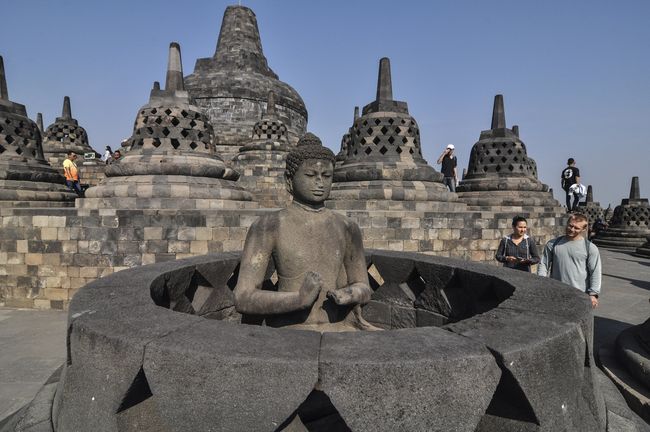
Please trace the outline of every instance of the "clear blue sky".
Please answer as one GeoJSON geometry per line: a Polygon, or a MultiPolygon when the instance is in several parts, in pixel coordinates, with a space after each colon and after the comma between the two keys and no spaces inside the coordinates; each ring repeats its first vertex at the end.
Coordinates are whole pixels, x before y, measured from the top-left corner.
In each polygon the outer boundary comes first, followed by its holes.
{"type": "MultiPolygon", "coordinates": [[[[631,176],[640,176],[642,197],[650,197],[650,25],[650,1],[613,1],[348,1],[260,0],[241,2],[256,12],[266,58],[275,72],[301,94],[309,112],[309,130],[320,136],[328,147],[338,150],[342,133],[351,125],[354,105],[362,106],[374,99],[379,57],[391,58],[394,98],[405,101],[420,126],[424,155],[432,165],[446,143],[456,144],[460,167],[467,167],[470,150],[481,130],[489,128],[494,94],[504,93],[507,125],[518,124],[531,157],[537,160],[541,180],[554,188],[559,199],[559,174],[569,156],[576,158],[585,184],[593,184],[597,202],[616,205],[628,194],[631,176]]],[[[4,56],[11,100],[26,104],[31,117],[42,111],[46,127],[60,114],[64,95],[71,96],[73,116],[87,129],[93,147],[114,146],[130,135],[137,110],[146,103],[153,80],[164,81],[168,43],[175,40],[181,44],[185,75],[191,73],[196,59],[213,55],[224,9],[231,1],[178,1],[0,0],[3,24],[0,28],[0,55],[4,56]]]]}

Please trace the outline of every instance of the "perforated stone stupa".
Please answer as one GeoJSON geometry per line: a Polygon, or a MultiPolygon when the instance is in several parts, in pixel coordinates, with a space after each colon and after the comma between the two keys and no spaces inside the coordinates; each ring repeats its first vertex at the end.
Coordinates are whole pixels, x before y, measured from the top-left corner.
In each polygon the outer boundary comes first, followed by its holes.
{"type": "Polygon", "coordinates": [[[26,109],[24,105],[9,100],[8,89],[5,75],[3,59],[0,55],[0,207],[57,207],[73,205],[76,195],[67,188],[63,176],[47,163],[43,154],[41,133],[36,123],[27,117],[26,109]]]}
{"type": "Polygon", "coordinates": [[[78,165],[86,153],[92,153],[98,158],[100,157],[90,145],[87,132],[72,115],[70,98],[66,95],[64,99],[61,117],[57,117],[54,123],[47,127],[44,133],[43,144],[44,154],[47,161],[54,167],[58,169],[62,167],[62,163],[66,158],[68,152],[73,151],[79,155],[78,165]]]}
{"type": "Polygon", "coordinates": [[[241,147],[233,160],[233,166],[241,175],[238,183],[247,190],[253,194],[254,200],[264,207],[272,208],[277,207],[285,207],[290,201],[290,196],[286,188],[286,182],[284,176],[287,154],[291,146],[288,142],[287,128],[277,115],[274,92],[270,91],[268,98],[266,112],[253,128],[252,136],[250,142],[241,147]]]}
{"type": "Polygon", "coordinates": [[[176,42],[170,44],[165,91],[156,87],[151,91],[149,103],[139,110],[130,141],[130,150],[120,162],[109,165],[106,170],[106,180],[86,192],[86,198],[79,206],[87,208],[179,208],[183,209],[210,208],[242,208],[257,207],[251,202],[252,196],[235,183],[240,174],[226,166],[215,150],[212,127],[207,117],[192,102],[184,88],[180,47],[176,42]]]}
{"type": "Polygon", "coordinates": [[[457,198],[455,194],[449,192],[442,182],[442,175],[429,165],[422,156],[419,128],[414,118],[409,115],[407,103],[393,100],[390,62],[387,57],[380,60],[376,100],[367,105],[363,108],[361,117],[357,118],[349,131],[350,137],[344,162],[334,171],[334,183],[328,206],[338,209],[372,209],[383,210],[394,209],[421,210],[452,209],[457,198]]]}
{"type": "Polygon", "coordinates": [[[300,95],[289,85],[281,81],[269,66],[263,52],[260,36],[255,15],[250,8],[239,6],[228,6],[224,14],[216,50],[214,57],[198,59],[193,73],[187,77],[185,82],[190,95],[207,115],[215,129],[215,142],[218,150],[227,161],[236,155],[238,148],[250,140],[250,131],[259,120],[264,111],[269,90],[275,92],[277,116],[287,128],[288,141],[294,144],[306,132],[307,118],[307,111],[300,95]]]}
{"type": "Polygon", "coordinates": [[[526,146],[518,136],[519,128],[514,131],[506,127],[503,95],[495,95],[494,102],[491,128],[481,132],[479,139],[472,148],[467,173],[457,188],[458,195],[461,200],[471,206],[491,207],[512,206],[559,207],[559,203],[555,200],[549,191],[549,187],[538,180],[536,164],[527,154],[526,146]]]}
{"type": "Polygon", "coordinates": [[[620,205],[615,208],[612,218],[607,229],[598,234],[593,242],[599,246],[611,248],[636,248],[642,246],[646,241],[646,237],[650,235],[650,205],[647,198],[641,198],[640,192],[639,177],[632,177],[629,198],[623,199],[620,205]]]}
{"type": "Polygon", "coordinates": [[[584,214],[588,217],[590,226],[598,219],[603,219],[604,215],[604,210],[601,206],[599,202],[594,202],[593,197],[593,190],[592,185],[588,185],[586,198],[584,202],[580,202],[578,206],[578,211],[584,214]]]}

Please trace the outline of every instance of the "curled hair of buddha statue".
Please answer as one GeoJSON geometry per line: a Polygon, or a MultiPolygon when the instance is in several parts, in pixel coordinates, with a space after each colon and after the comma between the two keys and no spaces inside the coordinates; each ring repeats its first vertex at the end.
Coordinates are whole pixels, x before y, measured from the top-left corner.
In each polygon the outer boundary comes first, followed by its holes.
{"type": "Polygon", "coordinates": [[[311,133],[307,133],[299,139],[296,147],[288,153],[286,163],[285,176],[292,179],[302,163],[306,160],[313,159],[330,161],[334,166],[335,160],[335,155],[330,149],[323,146],[321,140],[315,135],[311,133]]]}

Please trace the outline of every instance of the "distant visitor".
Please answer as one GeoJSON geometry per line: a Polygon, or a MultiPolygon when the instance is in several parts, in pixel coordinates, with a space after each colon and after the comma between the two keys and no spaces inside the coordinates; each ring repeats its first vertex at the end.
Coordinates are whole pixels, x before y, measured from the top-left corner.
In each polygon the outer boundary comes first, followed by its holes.
{"type": "Polygon", "coordinates": [[[456,186],[458,177],[457,174],[457,159],[454,154],[455,146],[452,144],[448,144],[446,148],[437,160],[437,164],[441,164],[441,171],[444,177],[443,180],[444,185],[448,187],[449,191],[454,192],[456,191],[456,186]]]}
{"type": "Polygon", "coordinates": [[[79,175],[79,171],[77,166],[75,162],[77,158],[76,152],[68,152],[67,157],[63,162],[63,168],[67,186],[76,193],[79,197],[83,197],[84,193],[80,183],[79,175]]]}
{"type": "Polygon", "coordinates": [[[562,171],[561,178],[561,183],[562,187],[565,192],[567,212],[576,211],[580,198],[575,188],[571,189],[573,185],[580,184],[580,174],[579,169],[575,166],[576,162],[573,158],[569,158],[567,162],[567,167],[562,171]]]}

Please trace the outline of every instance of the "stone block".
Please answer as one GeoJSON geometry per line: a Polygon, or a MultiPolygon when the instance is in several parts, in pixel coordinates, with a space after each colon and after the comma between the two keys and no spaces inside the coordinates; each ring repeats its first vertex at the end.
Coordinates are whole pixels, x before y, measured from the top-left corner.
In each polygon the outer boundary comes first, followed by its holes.
{"type": "Polygon", "coordinates": [[[263,327],[234,325],[207,320],[190,327],[176,331],[147,345],[145,353],[143,369],[158,409],[158,414],[173,431],[194,430],[235,431],[274,430],[291,415],[312,391],[318,380],[318,355],[321,336],[317,333],[279,330],[263,327]],[[243,416],[241,411],[242,407],[250,407],[243,416]]]}
{"type": "Polygon", "coordinates": [[[206,241],[196,241],[196,240],[190,242],[190,253],[203,255],[208,253],[208,242],[206,241]]]}
{"type": "Polygon", "coordinates": [[[28,244],[27,240],[17,240],[16,243],[16,252],[21,253],[27,253],[28,251],[28,244]]]}
{"type": "Polygon", "coordinates": [[[163,238],[163,228],[161,227],[144,227],[144,240],[162,240],[163,238]]]}
{"type": "Polygon", "coordinates": [[[25,263],[28,265],[41,265],[43,262],[43,255],[40,253],[29,253],[25,254],[25,263]]]}
{"type": "Polygon", "coordinates": [[[584,409],[592,402],[585,399],[585,395],[593,394],[593,390],[583,393],[582,384],[588,369],[586,355],[587,341],[578,323],[564,324],[561,319],[532,312],[514,311],[500,308],[444,327],[449,330],[486,345],[494,354],[503,372],[500,387],[487,414],[519,420],[534,425],[540,425],[542,430],[575,430],[579,427],[584,430],[603,430],[605,425],[594,423],[594,417],[590,409],[584,409]]]}
{"type": "Polygon", "coordinates": [[[169,241],[168,242],[168,247],[166,252],[171,253],[188,253],[190,250],[190,242],[188,241],[171,240],[169,241]]]}
{"type": "Polygon", "coordinates": [[[322,337],[320,360],[320,388],[327,396],[350,429],[356,431],[394,431],[398,430],[419,431],[474,431],[490,402],[501,373],[494,359],[484,346],[464,338],[459,338],[444,330],[433,328],[421,328],[379,332],[324,333],[322,337]],[[408,362],[403,361],[404,353],[408,353],[408,362]]]}
{"type": "Polygon", "coordinates": [[[45,227],[41,229],[41,239],[44,240],[57,240],[58,236],[58,228],[45,227]]]}

